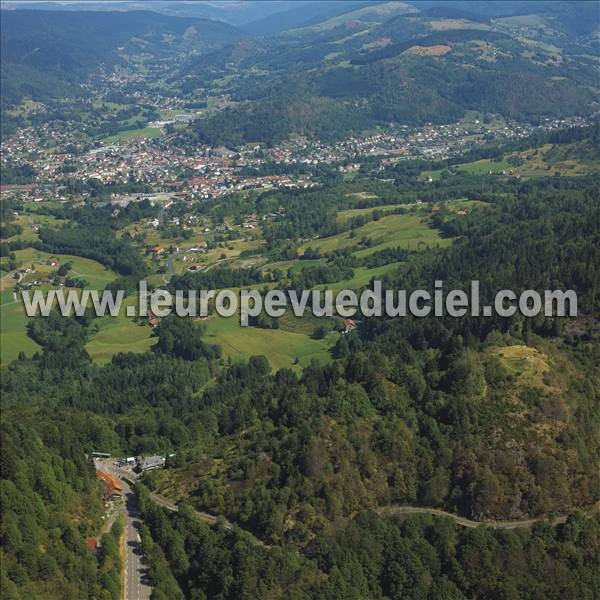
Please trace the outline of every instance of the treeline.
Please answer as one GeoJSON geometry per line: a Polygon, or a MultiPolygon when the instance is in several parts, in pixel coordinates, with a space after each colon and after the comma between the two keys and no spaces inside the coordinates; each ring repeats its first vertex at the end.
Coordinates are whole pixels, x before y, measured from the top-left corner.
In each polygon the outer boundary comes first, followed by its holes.
{"type": "Polygon", "coordinates": [[[126,240],[116,238],[113,231],[109,228],[90,225],[66,226],[59,229],[42,228],[39,233],[40,243],[31,245],[45,252],[76,255],[95,260],[123,276],[141,279],[147,273],[147,268],[142,258],[134,248],[126,240]]]}
{"type": "Polygon", "coordinates": [[[173,290],[208,290],[227,289],[246,286],[260,283],[263,279],[259,270],[252,268],[231,268],[224,266],[218,266],[208,271],[202,272],[187,272],[180,276],[174,276],[171,281],[170,286],[173,290]]]}

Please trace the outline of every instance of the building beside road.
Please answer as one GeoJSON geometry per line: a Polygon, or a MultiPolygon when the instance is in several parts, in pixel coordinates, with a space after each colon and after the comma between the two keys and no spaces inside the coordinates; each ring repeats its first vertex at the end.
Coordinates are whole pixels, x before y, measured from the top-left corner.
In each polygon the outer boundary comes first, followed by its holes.
{"type": "Polygon", "coordinates": [[[166,461],[164,457],[156,456],[152,456],[138,461],[137,469],[139,472],[143,472],[154,469],[163,468],[166,461]]]}
{"type": "Polygon", "coordinates": [[[123,495],[123,490],[120,482],[114,477],[110,474],[104,471],[98,470],[96,472],[97,476],[102,482],[104,486],[104,496],[105,500],[109,500],[117,498],[121,498],[123,495]]]}

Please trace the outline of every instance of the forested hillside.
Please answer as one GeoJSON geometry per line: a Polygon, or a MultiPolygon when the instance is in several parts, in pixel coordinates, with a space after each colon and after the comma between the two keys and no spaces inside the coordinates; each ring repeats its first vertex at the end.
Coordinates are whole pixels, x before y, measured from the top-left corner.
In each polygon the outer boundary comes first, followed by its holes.
{"type": "MultiPolygon", "coordinates": [[[[117,355],[104,367],[92,363],[84,347],[95,328],[94,317],[34,319],[28,332],[43,351],[10,364],[2,376],[3,417],[12,426],[3,439],[3,550],[4,588],[15,597],[59,585],[94,587],[97,577],[93,559],[64,559],[79,550],[97,502],[90,499],[95,482],[83,454],[97,447],[129,455],[177,452],[173,467],[147,475],[145,485],[192,506],[173,517],[142,501],[148,529],[143,533],[159,598],[192,597],[191,589],[232,598],[268,594],[281,598],[282,588],[299,597],[402,597],[406,593],[488,596],[561,597],[568,590],[580,598],[594,588],[598,524],[580,515],[555,528],[545,524],[520,532],[465,531],[430,518],[389,519],[361,513],[386,511],[402,505],[437,507],[475,519],[517,520],[589,509],[599,498],[598,334],[592,315],[598,304],[600,213],[597,176],[573,180],[557,177],[515,184],[489,204],[462,216],[439,210],[439,226],[448,234],[461,236],[450,248],[425,251],[385,277],[385,288],[421,286],[441,277],[450,285],[462,287],[473,277],[481,280],[484,296],[500,288],[570,288],[578,291],[580,316],[574,319],[366,319],[357,332],[339,337],[332,364],[311,364],[298,374],[288,369],[273,372],[264,356],[229,364],[205,338],[203,328],[175,318],[165,319],[156,330],[158,341],[152,353],[117,355]],[[256,548],[242,534],[199,524],[192,508],[225,516],[276,549],[256,548]],[[60,514],[82,514],[77,526],[60,514]],[[62,545],[50,544],[48,536],[59,536],[62,545]]],[[[460,189],[452,178],[438,188],[460,189]]]]}
{"type": "Polygon", "coordinates": [[[586,598],[600,583],[598,576],[600,540],[600,523],[578,513],[557,528],[542,523],[530,530],[504,531],[462,529],[450,521],[415,516],[398,519],[383,519],[372,513],[364,513],[334,534],[319,533],[305,557],[299,557],[291,548],[269,549],[257,545],[241,532],[228,530],[219,526],[212,528],[200,521],[189,506],[183,506],[176,516],[154,505],[143,486],[138,491],[147,525],[143,533],[143,542],[151,561],[151,572],[156,584],[155,596],[160,599],[179,599],[201,594],[229,599],[264,597],[311,598],[328,600],[370,598],[462,598],[469,597],[530,598],[586,598]]]}
{"type": "Polygon", "coordinates": [[[1,22],[2,107],[18,104],[24,96],[40,101],[88,94],[84,85],[92,75],[97,76],[100,69],[112,71],[115,67],[126,65],[131,56],[140,55],[152,56],[157,62],[166,56],[187,52],[200,52],[239,38],[242,33],[225,23],[203,19],[170,17],[147,11],[113,12],[75,12],[57,11],[3,10],[1,22]]]}
{"type": "Polygon", "coordinates": [[[235,44],[215,53],[209,63],[192,61],[184,69],[185,89],[210,87],[215,79],[228,78],[224,89],[241,104],[197,122],[196,137],[211,143],[278,142],[294,133],[328,140],[339,138],[391,122],[414,125],[426,122],[442,123],[458,120],[470,109],[522,120],[592,113],[597,101],[591,88],[597,76],[596,66],[585,57],[594,53],[593,29],[598,26],[598,15],[582,2],[569,6],[556,2],[556,13],[544,4],[530,7],[533,14],[525,18],[492,18],[447,7],[425,8],[420,12],[408,5],[395,12],[387,3],[379,9],[361,9],[300,29],[294,29],[276,36],[235,44]]]}
{"type": "Polygon", "coordinates": [[[1,496],[2,515],[1,540],[2,544],[1,559],[2,567],[0,591],[3,598],[13,600],[29,598],[98,598],[113,600],[119,599],[120,563],[118,545],[120,534],[117,529],[103,537],[103,550],[97,555],[85,545],[85,538],[95,536],[100,528],[102,512],[101,489],[91,462],[84,453],[85,428],[81,427],[83,415],[60,409],[58,414],[39,405],[12,410],[4,406],[2,411],[1,496]]]}

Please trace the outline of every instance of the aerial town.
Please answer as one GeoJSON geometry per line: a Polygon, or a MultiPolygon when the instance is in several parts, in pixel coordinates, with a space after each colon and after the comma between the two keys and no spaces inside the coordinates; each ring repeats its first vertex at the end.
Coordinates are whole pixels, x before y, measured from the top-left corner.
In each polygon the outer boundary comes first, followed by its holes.
{"type": "MultiPolygon", "coordinates": [[[[317,185],[313,178],[313,170],[320,165],[334,166],[341,174],[350,174],[361,169],[361,160],[376,158],[381,169],[400,161],[411,159],[441,160],[458,156],[469,148],[492,141],[506,141],[525,138],[537,131],[548,131],[589,124],[585,118],[573,117],[564,119],[547,120],[539,126],[507,121],[503,126],[492,126],[476,120],[446,125],[428,125],[419,128],[399,127],[361,137],[350,137],[332,144],[295,138],[270,148],[257,144],[246,145],[238,149],[204,146],[195,147],[193,152],[178,146],[172,134],[153,139],[135,138],[108,144],[97,142],[85,144],[75,142],[68,135],[47,125],[20,129],[3,141],[1,151],[3,167],[27,161],[37,174],[35,183],[1,186],[2,196],[16,196],[23,200],[37,202],[47,199],[66,201],[65,184],[95,180],[104,184],[145,183],[156,193],[168,193],[186,201],[208,200],[249,189],[294,188],[308,189],[317,185]]],[[[68,199],[84,201],[88,192],[83,192],[78,199],[76,194],[68,199]]],[[[162,121],[153,124],[163,128],[173,121],[162,121]]],[[[113,197],[115,205],[124,202],[122,197],[113,197]]]]}

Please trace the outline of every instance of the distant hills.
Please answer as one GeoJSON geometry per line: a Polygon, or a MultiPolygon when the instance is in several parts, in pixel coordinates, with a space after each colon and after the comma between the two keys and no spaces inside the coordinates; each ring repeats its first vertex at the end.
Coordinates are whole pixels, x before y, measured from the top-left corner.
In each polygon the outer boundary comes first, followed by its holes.
{"type": "Polygon", "coordinates": [[[4,106],[19,102],[24,95],[40,101],[82,93],[80,85],[102,66],[109,67],[127,62],[127,56],[138,54],[156,58],[169,54],[205,51],[239,39],[243,34],[232,26],[222,22],[202,19],[165,16],[151,11],[105,12],[74,11],[2,10],[1,26],[2,102],[4,106]]]}
{"type": "MultiPolygon", "coordinates": [[[[293,133],[332,139],[390,122],[417,124],[425,122],[447,122],[461,118],[468,109],[499,114],[516,119],[531,120],[575,114],[589,114],[597,110],[597,68],[592,57],[597,53],[598,16],[590,3],[529,3],[538,13],[497,18],[483,14],[481,3],[447,5],[390,2],[364,7],[277,35],[231,45],[211,56],[210,70],[191,61],[183,72],[188,88],[211,89],[212,78],[229,78],[224,91],[240,104],[197,123],[195,133],[202,142],[237,144],[246,141],[276,142],[293,133]]],[[[525,8],[522,3],[507,3],[510,9],[525,8]]]]}
{"type": "MultiPolygon", "coordinates": [[[[455,121],[471,110],[530,121],[575,114],[592,114],[598,110],[598,10],[594,2],[360,2],[290,2],[282,0],[261,11],[256,3],[208,3],[154,2],[154,11],[123,10],[119,12],[16,10],[2,12],[2,101],[5,108],[27,96],[40,101],[86,94],[80,85],[104,67],[108,72],[135,59],[148,66],[167,65],[169,90],[193,101],[215,96],[228,98],[227,109],[208,114],[192,126],[190,140],[232,145],[250,141],[278,142],[293,133],[330,140],[390,123],[414,124],[455,121]],[[217,11],[243,23],[243,30],[221,21],[161,14],[155,11],[204,14],[217,11]]],[[[136,5],[132,2],[119,5],[127,9],[136,5]]]]}

